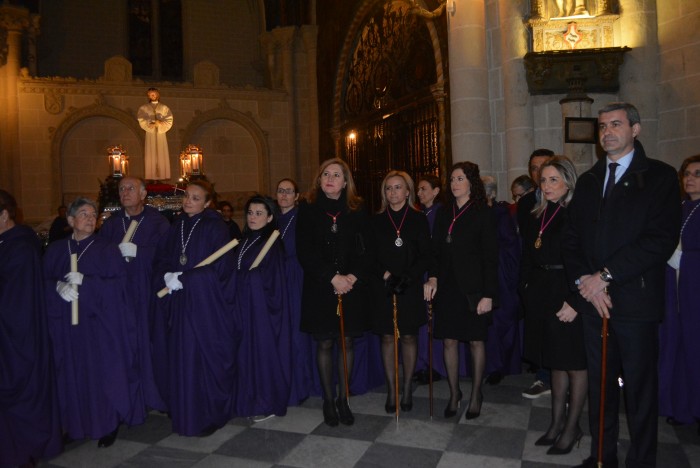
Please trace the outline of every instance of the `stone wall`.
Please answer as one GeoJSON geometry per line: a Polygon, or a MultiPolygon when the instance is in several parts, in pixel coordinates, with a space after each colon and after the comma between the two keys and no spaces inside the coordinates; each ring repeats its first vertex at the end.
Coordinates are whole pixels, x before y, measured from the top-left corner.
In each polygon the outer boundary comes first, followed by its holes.
{"type": "Polygon", "coordinates": [[[657,3],[658,15],[659,61],[659,98],[658,115],[659,121],[658,156],[678,168],[683,159],[691,155],[700,154],[700,72],[700,1],[665,0],[657,3]]]}

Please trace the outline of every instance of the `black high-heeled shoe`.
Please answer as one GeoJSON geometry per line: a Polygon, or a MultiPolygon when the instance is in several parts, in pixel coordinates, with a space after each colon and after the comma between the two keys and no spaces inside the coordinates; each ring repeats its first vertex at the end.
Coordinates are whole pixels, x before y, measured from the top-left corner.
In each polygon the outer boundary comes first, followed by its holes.
{"type": "Polygon", "coordinates": [[[354,416],[350,410],[347,398],[338,398],[336,401],[336,405],[338,412],[340,422],[345,425],[353,425],[355,420],[354,416]]]}
{"type": "Polygon", "coordinates": [[[471,398],[469,404],[468,409],[465,414],[465,418],[466,420],[470,420],[478,418],[480,415],[482,405],[483,401],[483,395],[481,391],[480,391],[478,396],[479,408],[477,411],[470,411],[469,408],[471,408],[471,398]]]}
{"type": "Polygon", "coordinates": [[[339,422],[339,417],[333,400],[324,400],[323,405],[323,410],[324,420],[325,424],[331,427],[338,426],[339,422]]]}
{"type": "Polygon", "coordinates": [[[547,455],[564,455],[570,453],[575,445],[580,448],[580,442],[583,436],[583,432],[581,430],[576,437],[571,441],[569,445],[563,448],[560,448],[554,445],[547,450],[547,455]]]}
{"type": "Polygon", "coordinates": [[[556,441],[560,433],[551,438],[547,437],[546,433],[539,438],[537,440],[534,444],[536,446],[553,446],[556,441]]]}
{"type": "Polygon", "coordinates": [[[462,397],[463,396],[461,390],[458,390],[457,397],[457,405],[455,409],[452,409],[450,405],[451,402],[448,402],[448,406],[445,408],[444,413],[444,418],[450,418],[455,416],[459,408],[460,408],[462,397]]]}
{"type": "Polygon", "coordinates": [[[409,412],[412,410],[413,404],[412,397],[411,400],[407,402],[401,401],[400,406],[401,410],[405,412],[409,412]]]}
{"type": "Polygon", "coordinates": [[[117,437],[119,427],[117,426],[115,430],[99,439],[97,444],[99,448],[105,448],[109,447],[114,444],[115,441],[117,437]]]}
{"type": "Polygon", "coordinates": [[[396,403],[390,403],[391,399],[391,395],[388,395],[386,401],[385,406],[385,410],[387,414],[392,414],[396,412],[396,403]]]}

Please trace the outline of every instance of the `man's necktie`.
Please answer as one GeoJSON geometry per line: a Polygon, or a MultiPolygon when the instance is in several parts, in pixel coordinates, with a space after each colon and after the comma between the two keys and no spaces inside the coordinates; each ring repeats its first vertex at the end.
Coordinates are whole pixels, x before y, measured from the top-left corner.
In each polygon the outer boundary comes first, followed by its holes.
{"type": "Polygon", "coordinates": [[[615,176],[616,168],[620,165],[614,162],[609,164],[609,174],[605,188],[603,198],[605,202],[609,197],[615,184],[615,176]]]}

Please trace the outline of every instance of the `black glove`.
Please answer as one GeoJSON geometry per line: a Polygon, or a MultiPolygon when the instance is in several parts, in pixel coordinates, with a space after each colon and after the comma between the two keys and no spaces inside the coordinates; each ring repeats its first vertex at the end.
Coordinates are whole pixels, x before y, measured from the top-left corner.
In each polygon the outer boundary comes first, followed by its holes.
{"type": "Polygon", "coordinates": [[[384,282],[385,289],[387,293],[388,297],[395,293],[395,290],[400,281],[400,278],[390,274],[390,276],[385,279],[384,282]]]}
{"type": "Polygon", "coordinates": [[[411,278],[407,275],[403,274],[399,279],[394,286],[393,293],[398,295],[402,295],[411,284],[411,278]]]}

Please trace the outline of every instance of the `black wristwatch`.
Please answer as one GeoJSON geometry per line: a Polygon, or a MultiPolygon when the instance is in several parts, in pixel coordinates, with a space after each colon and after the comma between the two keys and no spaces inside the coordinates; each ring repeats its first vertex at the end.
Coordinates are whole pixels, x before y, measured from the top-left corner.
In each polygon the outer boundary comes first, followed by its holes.
{"type": "Polygon", "coordinates": [[[602,270],[600,273],[600,278],[604,281],[608,283],[612,281],[613,279],[612,275],[607,271],[606,270],[602,270]]]}

